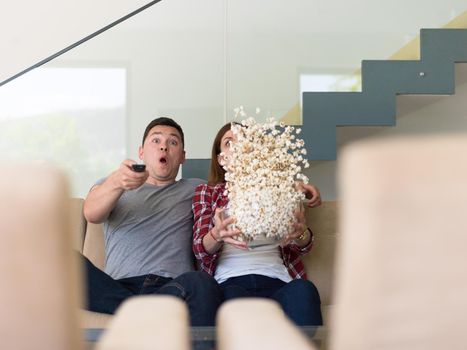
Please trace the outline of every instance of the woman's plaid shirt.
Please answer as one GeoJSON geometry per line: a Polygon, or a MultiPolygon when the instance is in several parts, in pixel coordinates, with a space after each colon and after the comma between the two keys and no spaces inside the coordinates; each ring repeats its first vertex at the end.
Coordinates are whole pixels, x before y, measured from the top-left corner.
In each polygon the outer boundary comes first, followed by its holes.
{"type": "MultiPolygon", "coordinates": [[[[194,234],[193,241],[193,250],[196,257],[200,263],[201,269],[211,275],[214,275],[218,259],[222,251],[222,246],[219,251],[213,254],[209,254],[205,249],[203,243],[203,237],[210,231],[213,226],[213,219],[216,208],[223,208],[228,202],[228,197],[224,195],[225,187],[225,183],[219,183],[214,186],[207,184],[202,184],[197,187],[193,198],[192,207],[194,215],[194,225],[193,230],[194,234]]],[[[283,261],[291,277],[295,279],[303,278],[307,278],[303,263],[300,258],[300,256],[310,251],[313,244],[313,236],[309,244],[301,249],[298,245],[292,243],[284,247],[280,247],[283,261]]]]}

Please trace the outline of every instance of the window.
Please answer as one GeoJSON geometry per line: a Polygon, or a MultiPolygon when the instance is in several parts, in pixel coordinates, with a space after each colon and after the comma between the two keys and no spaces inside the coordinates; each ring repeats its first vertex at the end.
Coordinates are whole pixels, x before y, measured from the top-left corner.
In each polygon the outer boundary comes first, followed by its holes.
{"type": "Polygon", "coordinates": [[[301,73],[299,78],[300,80],[300,104],[302,107],[302,96],[303,92],[315,92],[322,91],[320,92],[337,91],[361,91],[361,78],[360,73],[355,74],[342,72],[331,72],[301,73]]]}
{"type": "Polygon", "coordinates": [[[51,161],[64,169],[68,174],[72,188],[72,195],[83,197],[97,178],[114,170],[125,156],[126,150],[125,124],[126,114],[126,68],[121,68],[43,67],[34,70],[2,87],[0,97],[0,153],[3,158],[26,160],[51,161]]]}

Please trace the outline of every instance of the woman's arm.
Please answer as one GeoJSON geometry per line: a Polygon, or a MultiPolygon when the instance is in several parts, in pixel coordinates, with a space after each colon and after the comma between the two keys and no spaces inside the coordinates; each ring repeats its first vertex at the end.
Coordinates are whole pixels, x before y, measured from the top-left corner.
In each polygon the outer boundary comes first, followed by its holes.
{"type": "Polygon", "coordinates": [[[285,237],[280,246],[285,246],[290,245],[290,248],[298,253],[303,254],[307,253],[311,249],[313,241],[313,233],[311,229],[306,225],[305,214],[305,210],[302,205],[301,207],[294,212],[295,220],[292,224],[292,229],[290,233],[285,237]]]}
{"type": "Polygon", "coordinates": [[[246,243],[234,239],[233,237],[239,235],[241,232],[237,229],[229,229],[229,225],[233,224],[235,222],[235,218],[231,217],[225,219],[223,214],[225,210],[224,208],[216,208],[213,219],[214,226],[209,230],[208,234],[204,236],[203,243],[205,250],[212,254],[213,253],[219,250],[223,243],[227,243],[232,245],[238,248],[246,249],[246,243]]]}
{"type": "MultiPolygon", "coordinates": [[[[233,239],[232,237],[239,234],[241,231],[228,229],[228,226],[234,222],[234,218],[230,218],[224,219],[222,214],[224,209],[218,207],[213,213],[213,208],[218,206],[221,193],[217,193],[214,187],[207,185],[199,185],[196,190],[193,199],[192,206],[194,217],[194,227],[193,248],[195,255],[200,261],[208,255],[213,255],[217,253],[225,242],[236,246],[240,248],[245,248],[246,244],[233,239]]],[[[219,190],[223,191],[223,187],[219,190]]]]}
{"type": "Polygon", "coordinates": [[[305,194],[306,198],[309,200],[307,204],[308,207],[313,208],[321,205],[321,199],[320,192],[318,188],[312,184],[306,184],[302,182],[296,182],[297,189],[305,194]]]}
{"type": "Polygon", "coordinates": [[[202,184],[195,189],[195,193],[192,202],[192,209],[194,217],[193,236],[193,250],[196,257],[203,265],[208,266],[217,258],[217,255],[212,256],[205,248],[203,241],[204,238],[212,228],[211,217],[212,215],[213,189],[210,185],[202,184]]]}

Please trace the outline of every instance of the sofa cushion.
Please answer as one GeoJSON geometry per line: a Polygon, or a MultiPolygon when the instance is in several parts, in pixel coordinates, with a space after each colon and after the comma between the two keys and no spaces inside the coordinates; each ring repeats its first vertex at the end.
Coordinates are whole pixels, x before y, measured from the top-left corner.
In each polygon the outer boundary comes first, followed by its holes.
{"type": "Polygon", "coordinates": [[[83,206],[84,200],[81,198],[71,198],[69,202],[70,212],[70,219],[73,241],[73,248],[82,253],[87,223],[83,214],[83,206]]]}
{"type": "Polygon", "coordinates": [[[97,267],[102,270],[104,270],[105,264],[105,256],[104,239],[103,228],[102,224],[96,224],[88,223],[87,226],[83,249],[83,254],[97,267]]]}

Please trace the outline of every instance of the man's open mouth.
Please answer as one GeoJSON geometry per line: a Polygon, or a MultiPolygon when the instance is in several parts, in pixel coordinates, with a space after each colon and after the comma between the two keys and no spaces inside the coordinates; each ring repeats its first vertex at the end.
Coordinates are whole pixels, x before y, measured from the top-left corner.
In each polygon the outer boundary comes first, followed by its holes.
{"type": "Polygon", "coordinates": [[[162,157],[159,159],[160,163],[165,164],[167,163],[167,158],[166,157],[162,157]]]}

